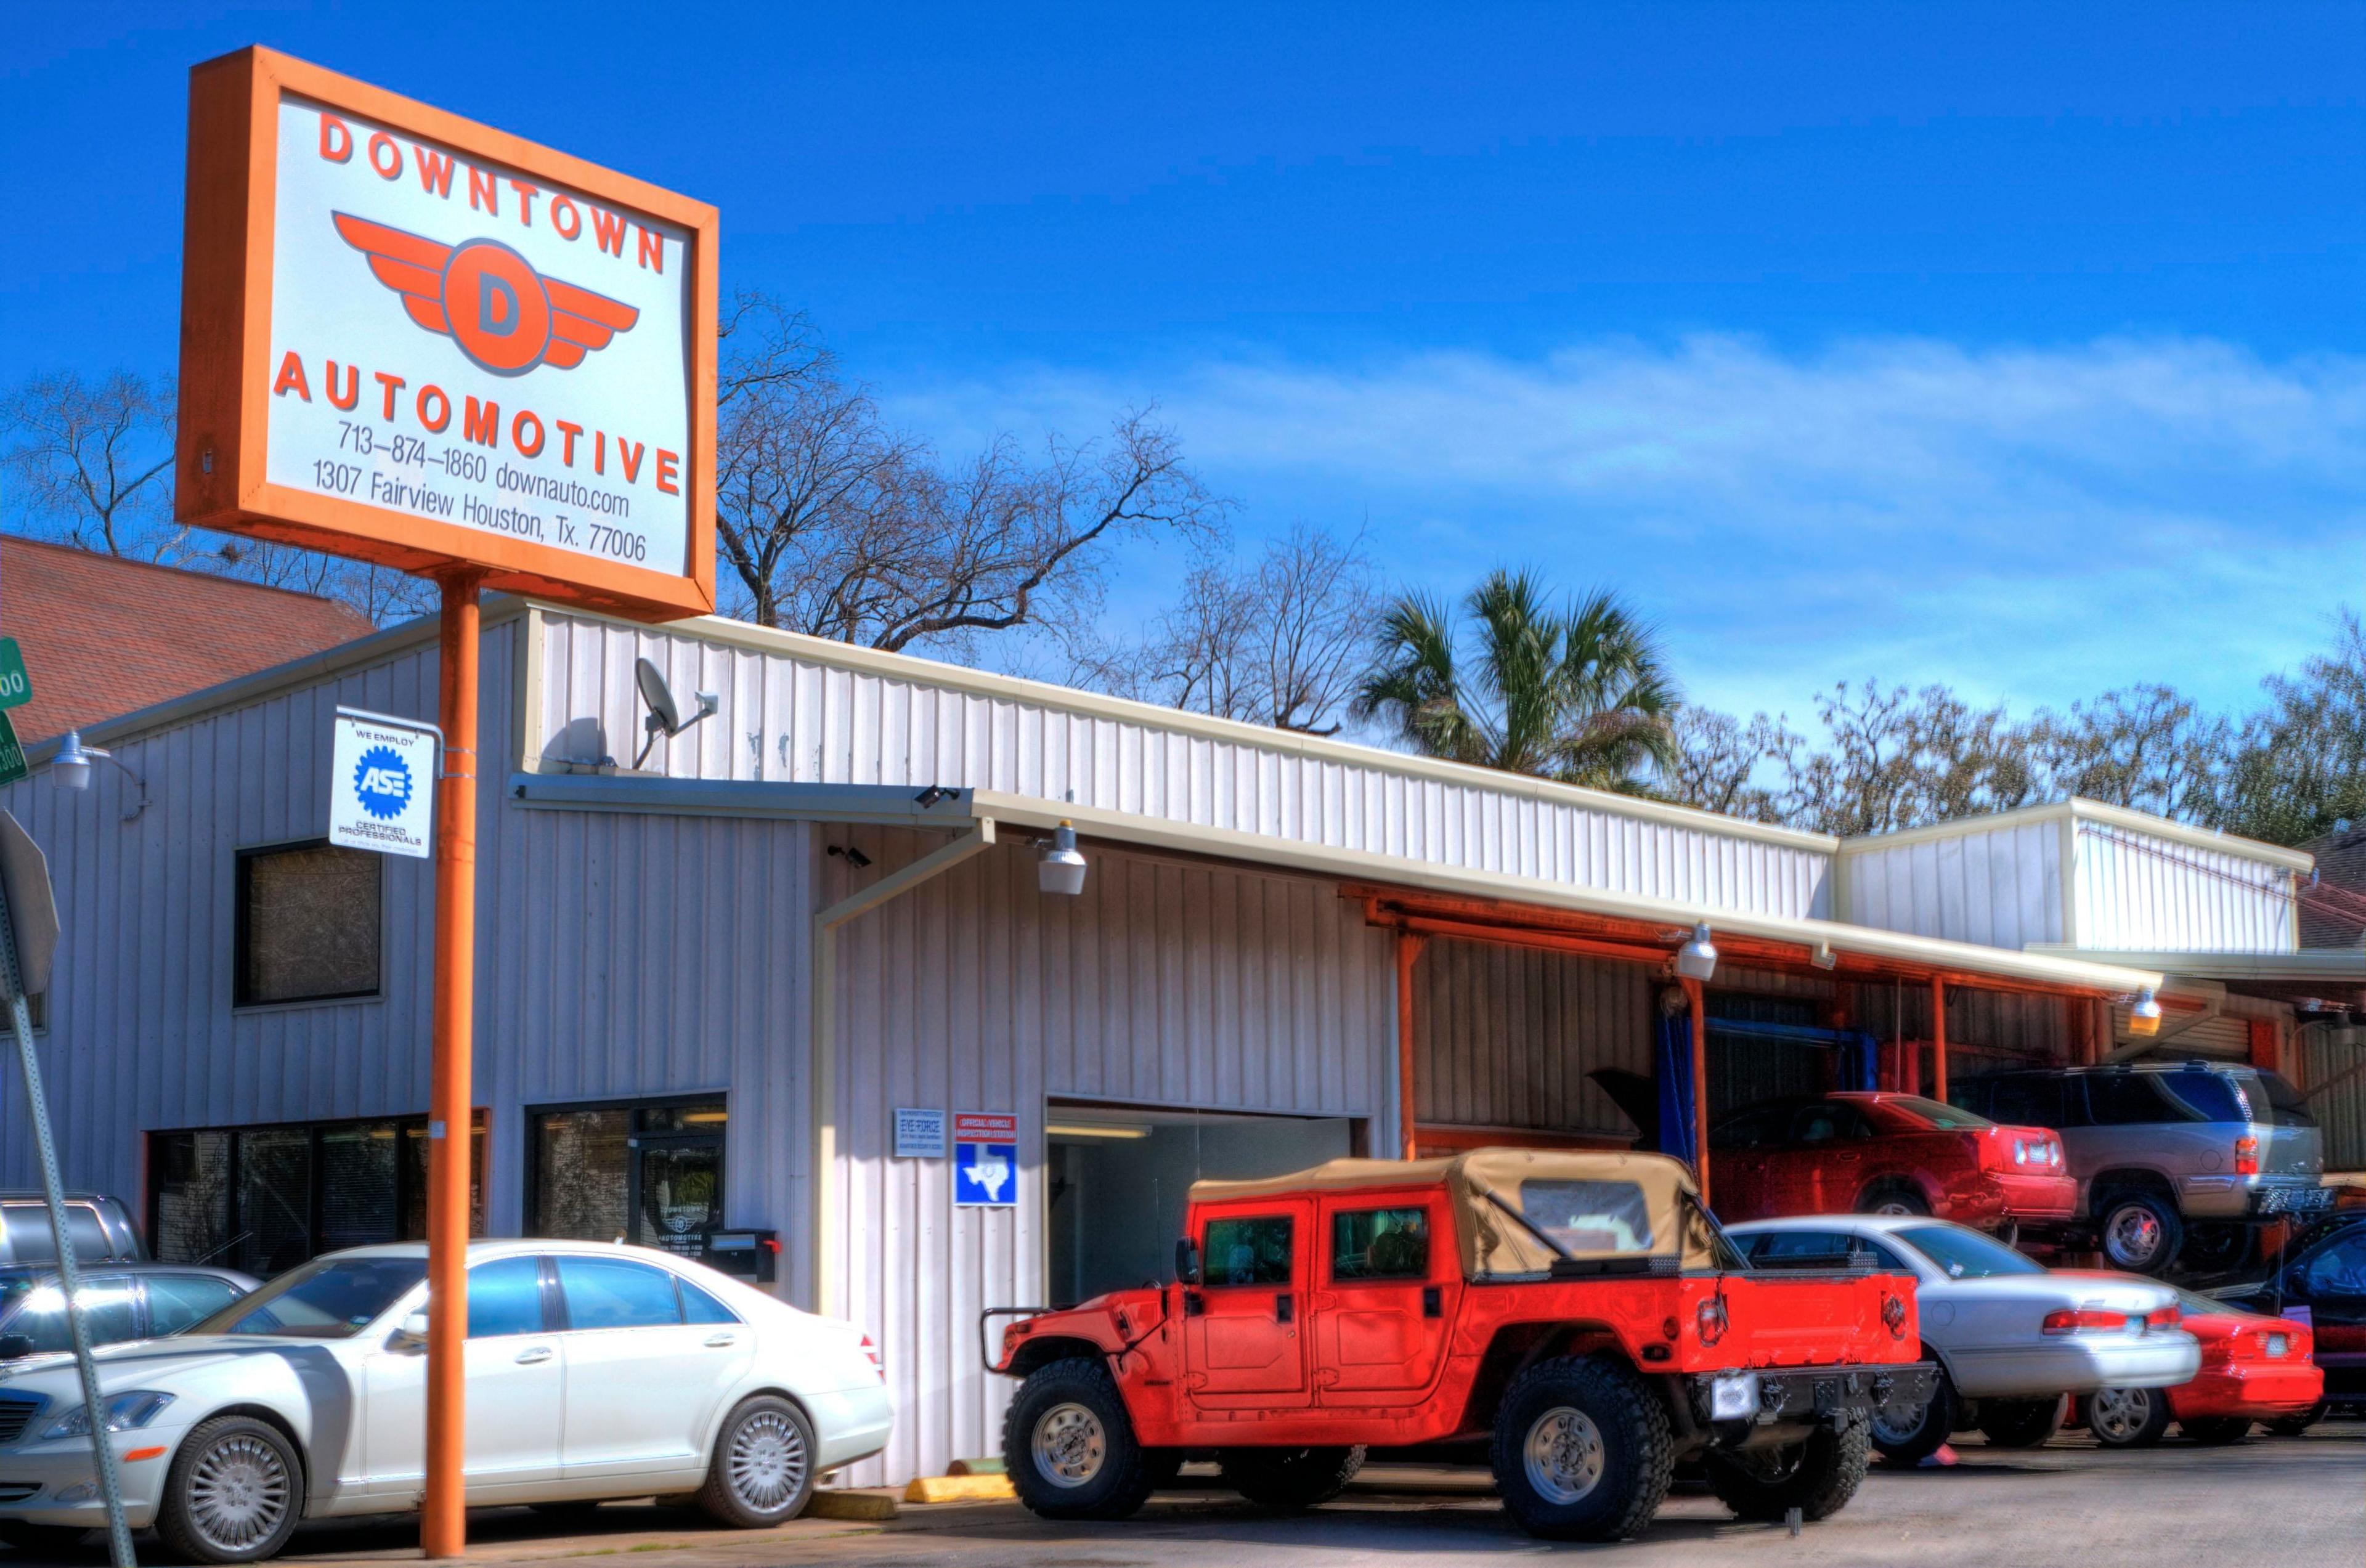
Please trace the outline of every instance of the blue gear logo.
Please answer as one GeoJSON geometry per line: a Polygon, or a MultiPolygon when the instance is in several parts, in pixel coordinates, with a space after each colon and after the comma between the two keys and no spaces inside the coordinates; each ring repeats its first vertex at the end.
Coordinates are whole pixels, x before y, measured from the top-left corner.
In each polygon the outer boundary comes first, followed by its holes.
{"type": "Polygon", "coordinates": [[[355,786],[359,803],[370,816],[383,820],[400,815],[411,800],[414,789],[410,764],[395,750],[383,746],[371,748],[361,756],[355,769],[355,786]]]}

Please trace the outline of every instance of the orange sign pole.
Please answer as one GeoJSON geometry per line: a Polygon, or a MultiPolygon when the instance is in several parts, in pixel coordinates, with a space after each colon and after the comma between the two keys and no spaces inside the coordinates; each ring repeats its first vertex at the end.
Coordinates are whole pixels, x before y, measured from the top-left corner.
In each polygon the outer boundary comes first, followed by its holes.
{"type": "Polygon", "coordinates": [[[422,1548],[430,1559],[456,1558],[465,1553],[464,1472],[467,1254],[470,1233],[472,1038],[480,570],[463,568],[441,575],[440,712],[445,751],[437,803],[428,1238],[429,1315],[425,1485],[421,1529],[422,1548]]]}

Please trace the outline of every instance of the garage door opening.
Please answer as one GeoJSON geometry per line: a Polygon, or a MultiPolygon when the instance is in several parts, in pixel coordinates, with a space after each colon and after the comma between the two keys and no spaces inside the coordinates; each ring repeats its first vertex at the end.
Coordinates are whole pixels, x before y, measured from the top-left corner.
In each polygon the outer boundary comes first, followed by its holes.
{"type": "Polygon", "coordinates": [[[1191,1182],[1200,1179],[1242,1179],[1278,1176],[1364,1151],[1365,1123],[1359,1119],[1206,1113],[1055,1101],[1046,1111],[1050,1298],[1053,1305],[1071,1305],[1103,1292],[1167,1280],[1191,1182]]]}

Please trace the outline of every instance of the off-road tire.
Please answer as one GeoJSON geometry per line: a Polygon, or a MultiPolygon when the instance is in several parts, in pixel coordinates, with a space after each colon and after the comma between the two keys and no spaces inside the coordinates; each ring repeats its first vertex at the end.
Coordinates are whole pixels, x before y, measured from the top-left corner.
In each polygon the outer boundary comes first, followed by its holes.
{"type": "Polygon", "coordinates": [[[762,1529],[797,1517],[808,1504],[817,1477],[814,1432],[805,1414],[788,1400],[773,1395],[754,1395],[736,1405],[718,1427],[705,1481],[695,1495],[695,1507],[708,1517],[728,1528],[762,1529]]]}
{"type": "Polygon", "coordinates": [[[2150,1190],[2124,1188],[2108,1190],[2093,1202],[2098,1239],[2107,1268],[2158,1277],[2168,1274],[2175,1263],[2183,1246],[2184,1225],[2174,1201],[2150,1190]],[[2124,1233],[2131,1229],[2143,1229],[2143,1217],[2148,1217],[2157,1238],[2148,1251],[2140,1254],[2132,1248],[2124,1233]]]}
{"type": "Polygon", "coordinates": [[[1006,1471],[1020,1501],[1040,1517],[1056,1519],[1121,1519],[1138,1512],[1153,1490],[1158,1466],[1137,1440],[1119,1391],[1104,1362],[1096,1358],[1077,1357],[1049,1362],[1027,1376],[1007,1410],[1002,1438],[1006,1471]],[[1038,1461],[1037,1428],[1056,1416],[1076,1429],[1071,1408],[1089,1416],[1098,1433],[1097,1443],[1079,1443],[1078,1452],[1091,1451],[1089,1472],[1082,1477],[1057,1474],[1038,1461]]]}
{"type": "Polygon", "coordinates": [[[1791,1508],[1798,1508],[1805,1522],[1825,1519],[1843,1507],[1855,1494],[1868,1471],[1871,1450],[1868,1424],[1853,1418],[1839,1430],[1820,1427],[1802,1444],[1743,1453],[1710,1452],[1704,1457],[1710,1489],[1740,1519],[1759,1522],[1782,1522],[1791,1508]]]}
{"type": "Polygon", "coordinates": [[[2307,1411],[2279,1417],[2259,1424],[2270,1435],[2284,1438],[2299,1438],[2326,1416],[2328,1407],[2327,1402],[2321,1401],[2307,1411]]]}
{"type": "Polygon", "coordinates": [[[294,1445],[276,1426],[251,1416],[234,1415],[215,1417],[199,1425],[180,1443],[165,1482],[156,1518],[156,1529],[171,1551],[183,1560],[215,1564],[254,1562],[272,1557],[281,1550],[303,1517],[305,1483],[301,1459],[294,1445]],[[208,1509],[191,1488],[199,1476],[220,1476],[223,1466],[242,1451],[265,1465],[273,1455],[276,1458],[276,1480],[285,1495],[275,1524],[252,1539],[230,1541],[219,1528],[207,1522],[208,1509]]]}
{"type": "Polygon", "coordinates": [[[1979,1429],[1993,1447],[2033,1450],[2044,1446],[2063,1427],[2067,1400],[2062,1396],[2037,1399],[1982,1399],[1978,1408],[1979,1429]]]}
{"type": "Polygon", "coordinates": [[[1861,1194],[1855,1206],[1855,1213],[1868,1214],[1890,1213],[1927,1216],[1932,1213],[1931,1205],[1922,1192],[1910,1182],[1892,1179],[1873,1183],[1861,1194]]]}
{"type": "Polygon", "coordinates": [[[2180,1430],[2186,1438],[2198,1444],[2208,1446],[2227,1446],[2242,1441],[2248,1437],[2252,1424],[2250,1419],[2243,1417],[2219,1416],[2190,1419],[2180,1422],[2180,1430]]]}
{"type": "Polygon", "coordinates": [[[1604,1541],[1630,1538],[1649,1524],[1665,1497],[1673,1473],[1673,1447],[1666,1411],[1654,1393],[1624,1363],[1606,1358],[1561,1357],[1538,1362],[1512,1381],[1498,1406],[1491,1451],[1492,1466],[1505,1509],[1527,1533],[1549,1540],[1604,1541]],[[1531,1436],[1541,1437],[1548,1419],[1560,1412],[1574,1413],[1593,1427],[1599,1444],[1599,1473],[1579,1496],[1555,1497],[1539,1489],[1529,1475],[1531,1436]]]}
{"type": "MultiPolygon", "coordinates": [[[[1909,1433],[1886,1435],[1868,1425],[1869,1446],[1888,1464],[1902,1468],[1915,1467],[1949,1442],[1961,1419],[1962,1404],[1944,1368],[1937,1373],[1932,1396],[1922,1408],[1922,1419],[1909,1433]]],[[[1934,1359],[1925,1348],[1922,1359],[1934,1359]]]]}
{"type": "Polygon", "coordinates": [[[45,1525],[16,1520],[0,1521],[0,1542],[20,1553],[51,1557],[68,1554],[80,1545],[90,1531],[84,1528],[45,1525]]]}
{"type": "Polygon", "coordinates": [[[2106,1389],[2081,1401],[2080,1422],[2101,1446],[2116,1449],[2147,1448],[2159,1443],[2173,1421],[2166,1389],[2106,1389]]]}
{"type": "Polygon", "coordinates": [[[1219,1450],[1218,1461],[1224,1483],[1251,1501],[1273,1508],[1303,1510],[1336,1498],[1365,1461],[1364,1446],[1290,1449],[1273,1448],[1234,1448],[1219,1450]]]}

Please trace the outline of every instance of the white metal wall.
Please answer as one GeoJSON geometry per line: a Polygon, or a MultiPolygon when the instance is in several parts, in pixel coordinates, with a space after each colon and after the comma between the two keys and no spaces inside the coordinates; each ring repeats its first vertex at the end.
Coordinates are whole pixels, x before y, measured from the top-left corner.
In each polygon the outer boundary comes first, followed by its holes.
{"type": "Polygon", "coordinates": [[[1199,720],[1141,705],[1115,705],[1043,685],[999,681],[950,666],[741,627],[729,642],[699,633],[713,623],[661,629],[544,612],[542,729],[530,750],[547,761],[631,760],[641,732],[631,669],[638,655],[656,660],[684,702],[694,689],[719,694],[721,716],[653,755],[649,763],[676,776],[987,788],[1155,818],[1786,917],[1829,914],[1827,840],[1778,836],[1699,814],[1665,814],[1530,780],[1504,780],[1249,727],[1199,720]]]}
{"type": "MultiPolygon", "coordinates": [[[[1040,1303],[1044,1290],[1043,1111],[1047,1095],[1162,1107],[1369,1118],[1375,1147],[1392,1140],[1393,982],[1389,942],[1327,883],[1098,850],[1081,898],[1042,897],[1026,846],[1006,843],[844,926],[838,942],[841,1271],[850,1314],[882,1343],[898,1416],[888,1454],[849,1473],[865,1483],[941,1472],[952,1460],[997,1453],[1008,1385],[978,1366],[977,1314],[985,1306],[1040,1303]],[[950,1161],[892,1158],[891,1114],[898,1105],[1019,1113],[1021,1169],[1015,1210],[955,1209],[950,1161]]],[[[866,882],[918,859],[941,838],[884,829],[826,829],[824,841],[861,848],[873,861],[866,882]]],[[[841,858],[824,857],[822,897],[835,901],[857,886],[841,858]]]]}
{"type": "MultiPolygon", "coordinates": [[[[63,927],[40,1052],[68,1179],[142,1200],[142,1129],[418,1112],[427,1106],[429,993],[423,978],[432,927],[432,883],[426,862],[387,859],[381,998],[231,1010],[236,851],[324,834],[332,712],[340,703],[402,716],[432,716],[436,703],[433,644],[311,686],[181,722],[111,748],[146,784],[150,806],[133,823],[119,820],[128,781],[102,767],[86,793],[64,792],[45,770],[0,792],[0,798],[47,852],[63,927]]],[[[0,1166],[11,1185],[38,1180],[13,1071],[0,1076],[0,1166]]],[[[505,670],[515,623],[486,631],[486,731],[503,734],[510,710],[505,670]]]]}
{"type": "Polygon", "coordinates": [[[2075,939],[2081,946],[2106,950],[2230,951],[2294,951],[2298,939],[2293,872],[2243,855],[2181,843],[2112,825],[2080,821],[2078,831],[2075,939]]]}
{"type": "Polygon", "coordinates": [[[1842,849],[1842,919],[1880,929],[2015,950],[2032,943],[2063,943],[2066,908],[2061,873],[2063,836],[2058,823],[2045,820],[1881,847],[1877,839],[1842,849]]]}
{"type": "Polygon", "coordinates": [[[1632,1135],[1635,1127],[1586,1076],[1601,1066],[1651,1074],[1652,985],[1647,966],[1487,943],[1438,940],[1428,943],[1415,967],[1416,1124],[1478,1125],[1632,1135]]]}

